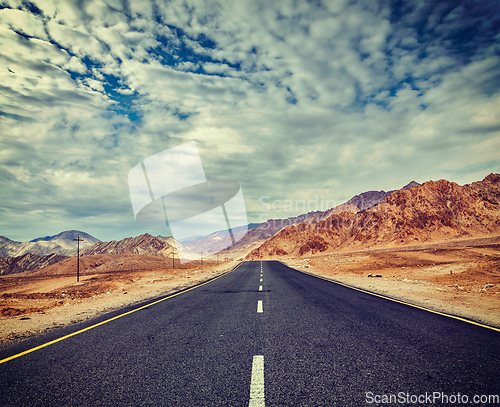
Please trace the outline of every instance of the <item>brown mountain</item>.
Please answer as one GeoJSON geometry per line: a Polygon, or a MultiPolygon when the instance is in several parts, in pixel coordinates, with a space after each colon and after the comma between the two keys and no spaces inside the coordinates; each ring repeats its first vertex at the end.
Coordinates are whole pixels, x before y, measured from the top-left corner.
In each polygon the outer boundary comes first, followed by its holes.
{"type": "Polygon", "coordinates": [[[175,257],[180,257],[184,259],[199,259],[198,255],[191,252],[171,237],[153,236],[147,233],[136,237],[125,238],[119,241],[101,242],[95,244],[81,253],[82,256],[102,254],[123,254],[127,253],[153,256],[172,257],[172,251],[175,246],[175,257]]]}
{"type": "MultiPolygon", "coordinates": [[[[130,271],[163,269],[172,268],[172,259],[161,256],[151,255],[143,255],[128,253],[120,254],[101,254],[89,255],[80,257],[79,264],[80,275],[99,273],[105,273],[121,271],[130,271]]],[[[75,256],[43,268],[27,272],[28,276],[76,275],[77,265],[77,258],[75,256]]],[[[180,267],[177,262],[176,267],[180,267]]]]}
{"type": "Polygon", "coordinates": [[[500,202],[500,174],[490,174],[482,181],[474,182],[468,186],[472,191],[476,192],[479,197],[484,200],[494,205],[498,205],[500,202]]]}
{"type": "Polygon", "coordinates": [[[249,260],[273,256],[301,256],[347,248],[352,249],[374,246],[383,247],[449,239],[465,236],[482,236],[500,232],[500,174],[491,174],[482,181],[463,186],[444,180],[427,182],[414,188],[399,190],[391,194],[373,208],[355,214],[346,212],[335,214],[317,223],[303,223],[286,227],[248,255],[249,260]]]}
{"type": "MultiPolygon", "coordinates": [[[[267,221],[261,226],[248,230],[247,234],[235,245],[228,250],[220,253],[229,253],[241,250],[246,247],[250,247],[257,242],[263,242],[272,237],[284,228],[288,226],[304,223],[311,224],[315,224],[336,214],[347,212],[354,214],[360,211],[372,208],[397,190],[393,190],[387,192],[383,191],[368,191],[355,196],[345,203],[324,211],[320,211],[310,212],[296,217],[292,217],[284,219],[272,219],[267,221]]],[[[412,181],[401,189],[408,190],[421,185],[414,181],[412,181]]]]}
{"type": "MultiPolygon", "coordinates": [[[[356,207],[360,210],[365,210],[373,208],[386,198],[398,190],[392,190],[387,192],[383,190],[381,191],[368,191],[355,196],[345,203],[344,205],[350,205],[356,207]]],[[[420,184],[414,181],[412,181],[405,186],[400,189],[403,190],[409,190],[413,188],[418,187],[420,184]]]]}
{"type": "Polygon", "coordinates": [[[81,253],[82,256],[101,254],[120,254],[127,253],[153,255],[161,255],[165,250],[169,250],[171,255],[171,245],[164,240],[150,235],[147,233],[136,237],[126,238],[119,241],[100,242],[93,245],[81,253]]]}
{"type": "Polygon", "coordinates": [[[23,255],[15,257],[0,257],[0,275],[4,275],[34,270],[54,264],[68,258],[67,256],[53,254],[42,256],[30,253],[27,253],[23,255]]]}

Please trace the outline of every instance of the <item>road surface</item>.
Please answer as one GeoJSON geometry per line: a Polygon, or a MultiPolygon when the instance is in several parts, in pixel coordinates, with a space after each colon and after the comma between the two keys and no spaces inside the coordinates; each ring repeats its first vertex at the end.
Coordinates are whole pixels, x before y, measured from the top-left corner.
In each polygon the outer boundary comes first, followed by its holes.
{"type": "MultiPolygon", "coordinates": [[[[243,262],[237,269],[206,284],[134,311],[138,306],[124,310],[133,312],[0,364],[0,406],[342,406],[391,405],[383,401],[396,401],[392,405],[499,405],[473,403],[500,394],[500,332],[399,303],[295,271],[278,262],[243,262]]],[[[0,350],[1,360],[122,314],[123,310],[15,344],[0,350]]]]}

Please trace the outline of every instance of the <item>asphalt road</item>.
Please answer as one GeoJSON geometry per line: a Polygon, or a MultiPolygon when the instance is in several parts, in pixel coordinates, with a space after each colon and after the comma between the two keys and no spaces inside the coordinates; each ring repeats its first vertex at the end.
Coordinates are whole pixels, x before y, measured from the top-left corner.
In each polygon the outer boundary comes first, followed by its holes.
{"type": "MultiPolygon", "coordinates": [[[[474,396],[500,395],[500,332],[422,310],[355,290],[292,270],[277,262],[245,262],[234,271],[209,283],[47,346],[0,364],[0,406],[339,406],[392,405],[498,405],[485,403],[474,404],[474,396]]],[[[0,360],[96,323],[93,319],[0,349],[0,360]]],[[[100,321],[119,315],[121,311],[101,317],[100,321]]]]}

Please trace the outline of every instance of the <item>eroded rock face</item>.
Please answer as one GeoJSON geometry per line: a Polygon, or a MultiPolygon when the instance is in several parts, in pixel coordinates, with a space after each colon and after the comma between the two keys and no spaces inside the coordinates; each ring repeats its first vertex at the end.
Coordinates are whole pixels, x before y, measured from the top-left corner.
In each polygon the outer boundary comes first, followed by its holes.
{"type": "Polygon", "coordinates": [[[69,257],[55,254],[51,254],[46,256],[41,256],[29,253],[28,253],[21,256],[13,257],[0,258],[0,275],[4,275],[35,270],[52,265],[68,258],[69,257]]]}
{"type": "Polygon", "coordinates": [[[153,236],[146,233],[136,237],[126,238],[119,241],[101,242],[96,244],[82,252],[83,256],[99,254],[120,254],[127,253],[151,255],[163,255],[163,252],[167,250],[171,255],[172,244],[163,238],[153,236]]]}
{"type": "Polygon", "coordinates": [[[316,235],[311,238],[313,239],[308,240],[304,245],[300,247],[299,251],[299,255],[303,255],[303,254],[311,252],[311,254],[315,254],[318,252],[323,252],[327,250],[329,245],[328,244],[321,236],[316,235]]]}
{"type": "Polygon", "coordinates": [[[464,236],[477,237],[500,232],[500,174],[491,174],[482,181],[463,186],[444,180],[427,182],[417,186],[409,184],[410,187],[393,192],[373,208],[356,213],[349,212],[335,213],[323,220],[313,223],[308,222],[286,227],[248,255],[247,259],[262,258],[277,253],[278,249],[286,251],[287,255],[300,256],[322,252],[334,251],[340,248],[350,247],[357,248],[386,245],[405,245],[460,237],[464,236]]]}

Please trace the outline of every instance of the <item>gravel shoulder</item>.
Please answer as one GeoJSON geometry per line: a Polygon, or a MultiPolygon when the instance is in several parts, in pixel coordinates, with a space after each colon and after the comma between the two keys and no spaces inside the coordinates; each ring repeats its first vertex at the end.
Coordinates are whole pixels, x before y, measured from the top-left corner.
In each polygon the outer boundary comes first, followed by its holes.
{"type": "Polygon", "coordinates": [[[0,278],[0,346],[45,332],[51,329],[93,318],[98,315],[161,296],[198,284],[229,271],[239,263],[234,261],[218,265],[194,266],[190,268],[91,274],[87,274],[81,277],[79,282],[75,282],[75,276],[27,276],[19,275],[0,278]]]}

